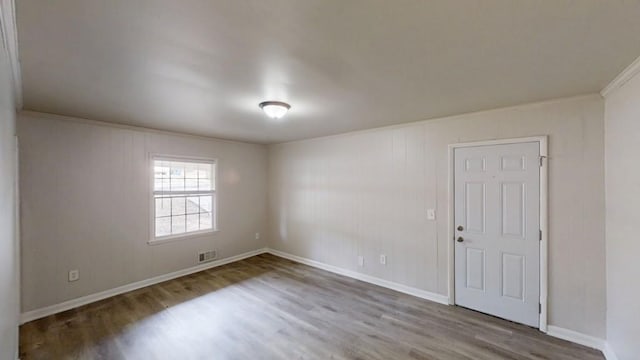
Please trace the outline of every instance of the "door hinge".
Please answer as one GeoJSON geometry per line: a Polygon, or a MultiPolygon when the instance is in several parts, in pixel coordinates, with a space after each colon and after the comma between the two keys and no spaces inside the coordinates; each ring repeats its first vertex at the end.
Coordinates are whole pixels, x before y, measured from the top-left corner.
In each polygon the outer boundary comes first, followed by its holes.
{"type": "Polygon", "coordinates": [[[539,239],[541,242],[542,238],[542,232],[543,231],[539,230],[539,239]]]}
{"type": "Polygon", "coordinates": [[[543,161],[545,157],[546,159],[546,156],[539,156],[539,166],[542,167],[543,165],[543,161]]]}
{"type": "Polygon", "coordinates": [[[541,314],[542,308],[542,306],[540,302],[539,304],[539,314],[541,314]]]}

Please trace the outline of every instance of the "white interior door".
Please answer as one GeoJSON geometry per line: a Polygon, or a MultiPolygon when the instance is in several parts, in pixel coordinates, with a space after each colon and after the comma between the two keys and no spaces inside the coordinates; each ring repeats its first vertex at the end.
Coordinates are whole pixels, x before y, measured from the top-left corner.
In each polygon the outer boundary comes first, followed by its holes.
{"type": "Polygon", "coordinates": [[[539,326],[540,260],[540,158],[538,141],[511,144],[455,148],[454,152],[455,258],[455,304],[535,327],[539,326]]]}

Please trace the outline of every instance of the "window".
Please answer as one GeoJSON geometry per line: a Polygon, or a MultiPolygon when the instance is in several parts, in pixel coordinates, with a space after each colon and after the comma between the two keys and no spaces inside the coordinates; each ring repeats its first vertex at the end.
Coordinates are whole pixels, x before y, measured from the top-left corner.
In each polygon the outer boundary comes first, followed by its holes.
{"type": "Polygon", "coordinates": [[[215,184],[216,165],[214,161],[164,158],[154,157],[153,162],[153,240],[157,241],[200,233],[211,232],[215,230],[216,193],[215,184]]]}

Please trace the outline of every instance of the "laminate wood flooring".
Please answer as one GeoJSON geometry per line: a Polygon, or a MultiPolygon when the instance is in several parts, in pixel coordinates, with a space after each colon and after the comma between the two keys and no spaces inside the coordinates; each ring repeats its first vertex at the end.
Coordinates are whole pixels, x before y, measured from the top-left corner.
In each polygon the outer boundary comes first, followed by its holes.
{"type": "Polygon", "coordinates": [[[245,359],[386,359],[513,359],[604,360],[602,354],[598,351],[547,336],[534,329],[462,308],[438,304],[269,255],[265,254],[144,288],[25,324],[20,329],[20,359],[132,359],[136,360],[245,359]]]}

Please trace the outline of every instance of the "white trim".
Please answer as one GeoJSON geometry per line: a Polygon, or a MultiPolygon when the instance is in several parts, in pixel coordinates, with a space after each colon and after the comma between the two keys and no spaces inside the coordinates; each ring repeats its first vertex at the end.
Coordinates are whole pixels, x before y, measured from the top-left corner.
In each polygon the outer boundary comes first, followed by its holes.
{"type": "Polygon", "coordinates": [[[169,155],[162,153],[149,152],[150,156],[153,160],[167,161],[184,162],[188,162],[196,164],[202,163],[206,163],[214,165],[218,163],[218,159],[209,157],[198,156],[182,155],[169,155]]]}
{"type": "Polygon", "coordinates": [[[605,98],[609,95],[615,90],[621,87],[638,73],[640,72],[640,56],[627,67],[619,74],[607,85],[601,90],[600,94],[605,98]]]}
{"type": "Polygon", "coordinates": [[[549,325],[547,334],[551,336],[595,349],[599,350],[601,351],[605,349],[606,343],[604,339],[599,338],[589,335],[557,326],[549,325]]]}
{"type": "MultiPolygon", "coordinates": [[[[48,316],[75,308],[108,298],[149,286],[198,272],[217,267],[265,253],[266,253],[320,269],[383,287],[445,305],[450,304],[447,296],[419,289],[334,266],[269,248],[262,248],[208,263],[143,280],[108,290],[20,314],[20,324],[22,324],[48,316]]],[[[549,324],[547,334],[551,336],[603,351],[607,360],[618,360],[612,348],[605,340],[549,324]]]]}
{"type": "Polygon", "coordinates": [[[447,296],[412,287],[394,282],[382,279],[354,271],[345,269],[306,258],[269,248],[267,248],[266,252],[276,256],[337,274],[341,275],[400,292],[438,303],[447,305],[449,301],[447,296]]]}
{"type": "MultiPolygon", "coordinates": [[[[15,296],[17,299],[16,306],[13,315],[14,321],[20,321],[17,318],[20,311],[21,297],[22,297],[20,289],[21,289],[21,255],[20,232],[21,227],[20,206],[19,156],[19,140],[18,136],[14,136],[15,142],[14,175],[14,203],[15,207],[14,220],[14,234],[15,258],[16,260],[15,267],[17,290],[15,296]]],[[[17,325],[14,329],[16,335],[16,339],[19,339],[19,328],[17,325]]],[[[16,344],[16,353],[15,357],[19,360],[19,344],[16,344]]]]}
{"type": "Polygon", "coordinates": [[[618,360],[618,358],[613,348],[609,342],[605,342],[604,347],[602,350],[606,360],[618,360]]]}
{"type": "Polygon", "coordinates": [[[42,308],[26,312],[21,314],[20,319],[21,324],[61,312],[85,305],[111,297],[145,287],[191,274],[212,268],[249,258],[266,252],[266,248],[262,248],[226,258],[199,265],[189,268],[161,275],[148,279],[132,283],[108,290],[78,298],[42,308]]]}
{"type": "Polygon", "coordinates": [[[16,109],[22,109],[22,85],[21,72],[19,60],[18,40],[17,36],[15,4],[13,0],[1,0],[0,5],[0,24],[2,27],[1,31],[4,36],[1,40],[6,48],[10,65],[12,72],[14,100],[16,109]]]}
{"type": "Polygon", "coordinates": [[[57,304],[26,312],[21,314],[20,319],[21,324],[75,308],[118,295],[145,287],[219,266],[249,258],[261,254],[266,253],[324,270],[380,286],[428,300],[443,304],[448,304],[448,298],[443,295],[434,293],[363,274],[329,265],[269,248],[263,248],[234,256],[166,274],[161,275],[148,279],[132,283],[97,293],[74,299],[57,304]]]}
{"type": "Polygon", "coordinates": [[[539,206],[540,215],[539,224],[541,232],[540,250],[540,273],[539,277],[540,285],[539,292],[540,300],[540,315],[539,330],[543,332],[548,332],[548,245],[549,239],[548,216],[548,164],[549,160],[548,147],[548,139],[546,135],[539,138],[541,162],[540,173],[540,201],[539,206]]]}
{"type": "MultiPolygon", "coordinates": [[[[518,138],[498,139],[494,139],[488,140],[467,142],[451,144],[450,143],[449,148],[471,147],[482,146],[486,146],[507,144],[511,144],[531,142],[546,142],[547,135],[540,136],[524,137],[518,138]]],[[[541,149],[541,156],[547,156],[546,149],[544,155],[542,152],[543,149],[541,149]]]]}
{"type": "MultiPolygon", "coordinates": [[[[221,231],[213,228],[208,230],[204,230],[191,232],[180,234],[166,236],[146,241],[148,245],[153,246],[169,243],[181,241],[196,238],[200,238],[213,235],[221,231]]],[[[153,234],[153,228],[151,233],[153,234]]]]}
{"type": "Polygon", "coordinates": [[[506,139],[497,139],[482,141],[450,144],[448,148],[449,156],[448,206],[448,233],[447,237],[448,265],[448,298],[450,306],[455,304],[455,267],[454,262],[455,258],[454,237],[454,162],[454,151],[456,148],[534,142],[539,142],[539,152],[543,160],[540,172],[540,218],[539,223],[542,236],[540,243],[540,299],[541,309],[539,319],[539,330],[543,332],[547,332],[547,321],[548,281],[548,251],[548,223],[547,219],[548,215],[548,148],[547,135],[540,136],[506,139]]]}

